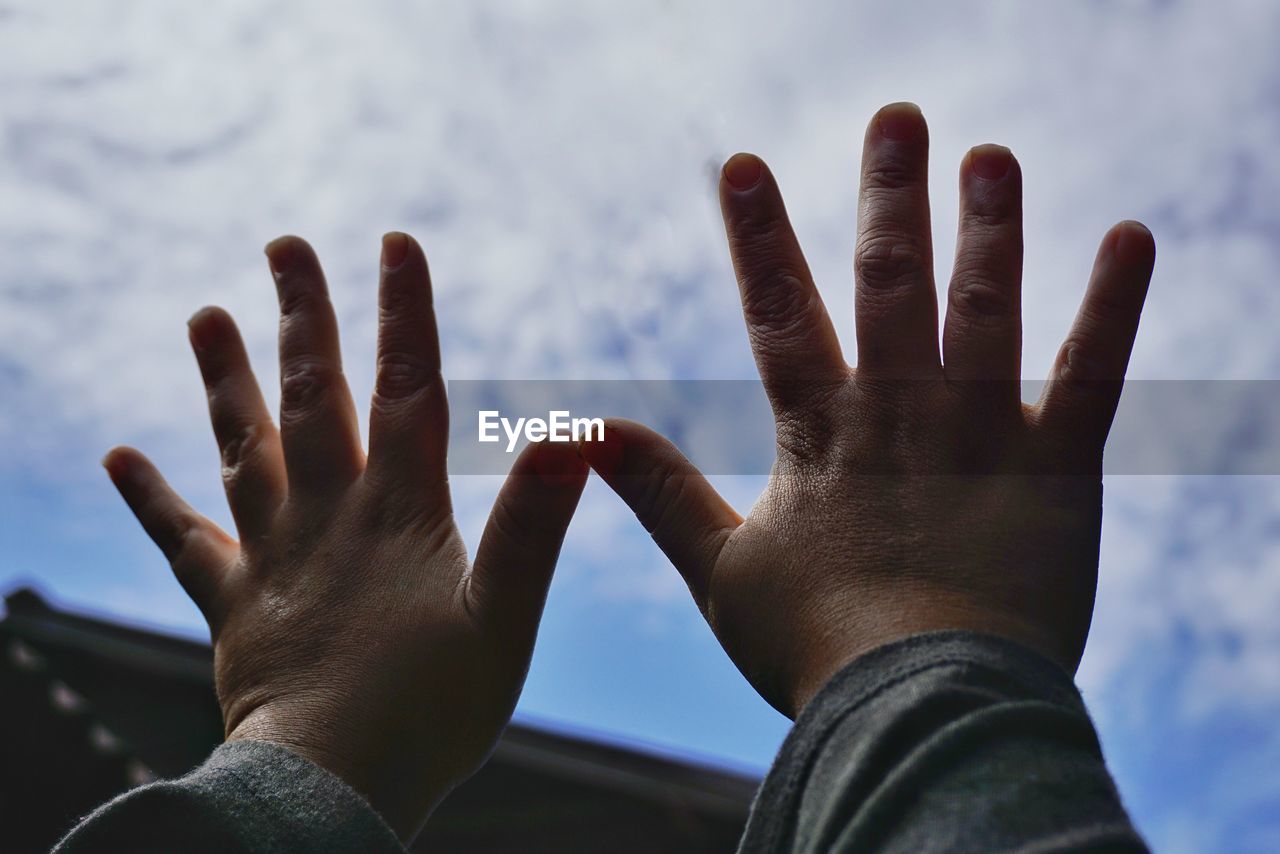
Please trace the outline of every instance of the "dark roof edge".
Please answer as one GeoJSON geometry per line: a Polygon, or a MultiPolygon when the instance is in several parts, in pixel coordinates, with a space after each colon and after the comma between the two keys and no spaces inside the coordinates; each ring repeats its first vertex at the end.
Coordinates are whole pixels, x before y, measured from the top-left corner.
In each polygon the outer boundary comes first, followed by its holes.
{"type": "MultiPolygon", "coordinates": [[[[748,803],[758,781],[755,777],[702,762],[663,755],[662,749],[629,744],[622,739],[581,734],[566,726],[517,720],[509,725],[495,752],[504,761],[537,768],[567,778],[624,788],[640,796],[664,802],[697,802],[705,809],[740,813],[744,800],[748,803]]],[[[31,585],[23,585],[4,595],[6,611],[0,623],[32,641],[50,643],[121,661],[164,676],[203,681],[211,681],[212,651],[207,644],[176,637],[161,630],[127,626],[85,611],[60,609],[31,585]]]]}

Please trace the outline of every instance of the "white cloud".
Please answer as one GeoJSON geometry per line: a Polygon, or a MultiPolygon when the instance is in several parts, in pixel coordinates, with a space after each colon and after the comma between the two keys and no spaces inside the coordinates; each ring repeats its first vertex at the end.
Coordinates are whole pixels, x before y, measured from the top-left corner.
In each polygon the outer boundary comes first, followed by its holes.
{"type": "MultiPolygon", "coordinates": [[[[1023,161],[1027,194],[1026,373],[1045,370],[1079,299],[1097,239],[1113,220],[1142,217],[1156,230],[1161,260],[1132,372],[1151,378],[1271,378],[1280,364],[1276,337],[1280,161],[1274,40],[1280,7],[1251,2],[799,4],[737,3],[222,3],[200,7],[154,2],[26,4],[10,9],[0,36],[0,81],[6,91],[0,176],[0,438],[8,448],[0,467],[71,489],[109,443],[132,440],[153,450],[177,483],[211,509],[219,505],[211,451],[182,321],[199,305],[216,301],[236,313],[273,399],[274,296],[258,247],[285,230],[312,238],[329,270],[358,400],[370,392],[377,235],[391,227],[421,236],[431,259],[450,377],[752,377],[712,190],[712,171],[734,149],[760,151],[778,173],[814,270],[851,351],[849,266],[857,157],[865,119],[883,101],[916,99],[932,122],[938,268],[944,276],[953,244],[956,163],[971,143],[1008,142],[1023,161]]],[[[1122,684],[1154,657],[1179,656],[1173,687],[1187,715],[1276,712],[1278,576],[1275,484],[1222,483],[1208,498],[1177,479],[1133,478],[1110,488],[1101,603],[1083,681],[1113,711],[1152,699],[1122,684]]],[[[575,526],[586,565],[632,522],[621,508],[601,500],[583,508],[592,523],[575,526]]],[[[666,567],[587,583],[661,607],[681,590],[666,567]]],[[[473,529],[495,484],[460,486],[473,529]]]]}

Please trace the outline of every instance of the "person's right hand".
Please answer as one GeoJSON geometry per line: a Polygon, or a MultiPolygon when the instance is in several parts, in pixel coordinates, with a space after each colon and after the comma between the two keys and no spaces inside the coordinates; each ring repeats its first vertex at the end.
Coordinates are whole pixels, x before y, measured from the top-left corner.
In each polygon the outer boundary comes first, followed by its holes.
{"type": "Polygon", "coordinates": [[[360,441],[354,405],[342,368],[337,321],[318,259],[309,245],[295,236],[276,239],[266,248],[280,304],[280,428],[270,418],[236,326],[225,310],[207,307],[191,318],[190,337],[205,384],[228,500],[239,534],[238,542],[181,500],[146,457],[130,447],[115,448],[103,461],[114,483],[208,621],[213,645],[215,682],[228,740],[256,740],[283,746],[335,774],[361,793],[402,838],[409,839],[438,802],[485,761],[512,713],[524,682],[553,568],[589,471],[569,443],[532,443],[516,458],[471,562],[454,519],[446,467],[448,411],[427,261],[418,243],[394,231],[384,237],[380,275],[377,368],[367,456],[360,441]]]}
{"type": "Polygon", "coordinates": [[[960,170],[962,216],[940,352],[926,179],[927,129],[916,107],[898,103],[882,109],[870,123],[864,146],[855,266],[857,369],[847,365],[768,169],[753,155],[737,154],[725,164],[720,185],[721,203],[753,352],[776,419],[777,457],[768,487],[744,521],[668,441],[634,422],[610,420],[603,443],[583,443],[584,456],[629,505],[682,574],[714,632],[739,669],[772,706],[793,717],[842,665],[884,643],[928,630],[963,629],[1005,636],[1040,651],[1074,674],[1085,646],[1096,587],[1101,517],[1103,445],[1115,410],[1154,261],[1153,237],[1138,223],[1122,222],[1103,238],[1087,293],[1038,404],[1026,407],[1020,397],[1021,175],[1008,150],[991,144],[971,150],[960,170]]]}

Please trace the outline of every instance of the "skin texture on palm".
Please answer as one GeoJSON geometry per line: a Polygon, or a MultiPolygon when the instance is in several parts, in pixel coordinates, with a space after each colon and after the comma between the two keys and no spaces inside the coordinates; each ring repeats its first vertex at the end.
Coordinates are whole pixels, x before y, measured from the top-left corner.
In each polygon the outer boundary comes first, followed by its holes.
{"type": "Polygon", "coordinates": [[[582,444],[584,456],[635,512],[683,577],[726,652],[766,700],[792,718],[842,665],[878,646],[923,630],[964,629],[1005,636],[1036,649],[1073,674],[1084,650],[1096,589],[1101,522],[1103,445],[1115,411],[1154,262],[1154,242],[1144,226],[1124,221],[1104,236],[1081,308],[1038,404],[1028,407],[1020,399],[1022,225],[1020,167],[1006,148],[984,144],[967,153],[960,170],[961,211],[957,249],[941,336],[934,283],[927,181],[928,132],[916,106],[894,103],[872,118],[864,143],[854,266],[857,368],[849,367],[792,229],[776,183],[764,163],[748,153],[733,156],[722,171],[720,198],[749,339],[776,421],[777,455],[768,487],[744,520],[669,441],[634,421],[609,420],[604,442],[582,444]]]}
{"type": "Polygon", "coordinates": [[[281,413],[278,431],[268,413],[233,320],[219,308],[203,308],[190,321],[190,338],[203,376],[238,542],[181,501],[143,454],[117,447],[103,460],[110,476],[209,623],[215,656],[215,679],[228,739],[257,739],[281,744],[333,772],[364,794],[402,838],[410,838],[442,796],[482,765],[512,713],[526,674],[551,574],[589,470],[571,446],[540,443],[524,449],[499,493],[472,565],[452,515],[445,463],[448,419],[426,257],[415,241],[398,232],[383,238],[376,387],[371,412],[368,457],[361,448],[354,405],[342,371],[337,324],[318,259],[300,238],[283,237],[266,247],[280,302],[281,413]]]}

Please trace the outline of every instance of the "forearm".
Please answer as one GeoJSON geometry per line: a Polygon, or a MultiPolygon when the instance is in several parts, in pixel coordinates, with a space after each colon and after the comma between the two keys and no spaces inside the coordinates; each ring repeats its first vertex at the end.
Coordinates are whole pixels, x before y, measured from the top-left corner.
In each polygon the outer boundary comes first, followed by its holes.
{"type": "Polygon", "coordinates": [[[845,667],[805,708],[761,788],[740,850],[779,852],[970,850],[1147,850],[1125,811],[1103,760],[1094,729],[1068,674],[1044,658],[1010,642],[971,633],[949,632],[915,636],[876,650],[845,667]]]}
{"type": "Polygon", "coordinates": [[[204,765],[182,778],[154,783],[128,792],[89,815],[55,849],[58,854],[86,854],[90,852],[234,852],[320,852],[353,851],[400,854],[405,850],[392,831],[358,794],[337,777],[286,749],[261,742],[237,741],[219,747],[204,765]]]}

